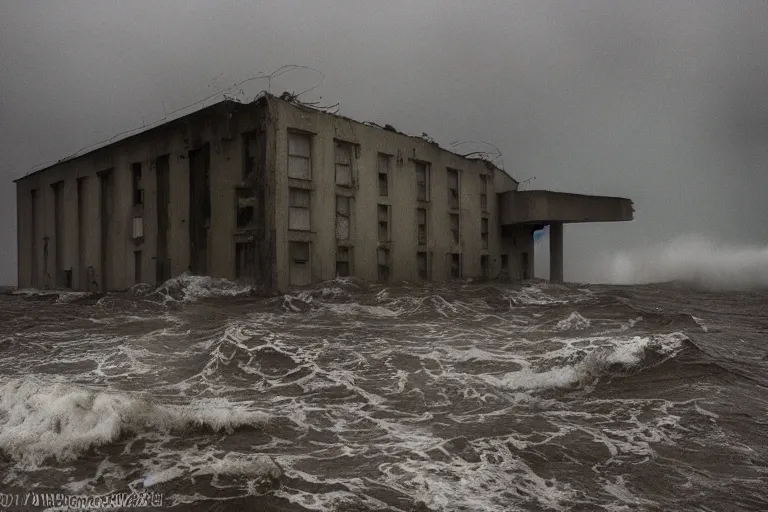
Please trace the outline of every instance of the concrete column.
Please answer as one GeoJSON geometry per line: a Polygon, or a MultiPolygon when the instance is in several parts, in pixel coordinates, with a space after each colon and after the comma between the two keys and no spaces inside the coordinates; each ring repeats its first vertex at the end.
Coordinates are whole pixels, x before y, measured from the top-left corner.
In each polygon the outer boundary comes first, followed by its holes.
{"type": "Polygon", "coordinates": [[[549,238],[550,242],[550,281],[553,282],[559,283],[563,282],[563,223],[552,223],[550,226],[549,238]]]}

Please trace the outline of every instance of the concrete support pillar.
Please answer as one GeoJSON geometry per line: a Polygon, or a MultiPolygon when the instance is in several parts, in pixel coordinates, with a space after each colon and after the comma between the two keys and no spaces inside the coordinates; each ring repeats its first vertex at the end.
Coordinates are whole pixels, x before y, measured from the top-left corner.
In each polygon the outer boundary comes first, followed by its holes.
{"type": "Polygon", "coordinates": [[[563,223],[551,223],[549,232],[550,250],[550,281],[553,282],[559,283],[563,282],[563,223]]]}

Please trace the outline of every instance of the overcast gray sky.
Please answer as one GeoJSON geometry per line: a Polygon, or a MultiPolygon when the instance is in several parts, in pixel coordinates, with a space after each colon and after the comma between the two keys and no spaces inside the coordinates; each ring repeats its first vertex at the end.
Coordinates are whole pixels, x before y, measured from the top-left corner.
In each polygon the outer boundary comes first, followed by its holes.
{"type": "MultiPolygon", "coordinates": [[[[699,233],[733,243],[768,245],[768,1],[477,1],[220,2],[189,0],[154,2],[67,1],[38,2],[2,0],[0,8],[0,283],[16,284],[15,189],[11,181],[36,164],[65,156],[87,145],[150,121],[240,80],[290,64],[308,65],[324,72],[326,81],[306,98],[340,103],[342,115],[389,124],[411,134],[427,133],[445,145],[455,140],[487,140],[502,149],[506,167],[519,181],[536,176],[528,187],[632,197],[637,217],[632,223],[565,226],[566,280],[593,280],[600,277],[599,256],[616,251],[655,244],[682,234],[699,233]]],[[[273,93],[313,86],[318,75],[294,71],[272,84],[273,93]]],[[[250,83],[246,93],[253,96],[267,83],[250,83]]]]}

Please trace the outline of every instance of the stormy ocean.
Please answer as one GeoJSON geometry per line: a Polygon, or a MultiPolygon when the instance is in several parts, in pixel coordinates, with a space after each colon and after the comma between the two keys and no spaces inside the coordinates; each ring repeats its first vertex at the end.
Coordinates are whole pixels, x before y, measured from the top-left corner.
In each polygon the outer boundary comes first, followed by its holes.
{"type": "Polygon", "coordinates": [[[251,296],[248,288],[221,279],[181,276],[155,289],[139,286],[126,293],[97,295],[19,290],[0,296],[0,487],[4,493],[51,492],[84,495],[150,491],[162,495],[162,507],[185,510],[330,511],[697,510],[768,510],[768,291],[702,291],[678,284],[636,286],[466,283],[384,286],[337,279],[303,291],[268,299],[251,296]]]}

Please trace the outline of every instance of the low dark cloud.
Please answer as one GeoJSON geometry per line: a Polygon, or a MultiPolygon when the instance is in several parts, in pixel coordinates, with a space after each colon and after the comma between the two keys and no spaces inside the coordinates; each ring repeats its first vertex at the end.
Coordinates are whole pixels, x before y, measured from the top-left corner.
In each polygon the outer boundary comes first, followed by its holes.
{"type": "MultiPolygon", "coordinates": [[[[223,3],[187,1],[151,3],[85,2],[6,2],[0,5],[0,147],[4,185],[0,190],[0,282],[15,282],[15,200],[11,180],[37,163],[55,159],[128,128],[138,126],[246,78],[288,64],[304,64],[323,71],[326,80],[307,97],[340,104],[343,115],[390,124],[405,132],[427,133],[446,145],[455,140],[488,140],[503,150],[505,166],[520,180],[532,177],[531,187],[628,196],[636,201],[636,222],[625,224],[566,227],[566,279],[596,279],[595,261],[606,252],[659,243],[685,233],[698,233],[736,243],[767,244],[768,224],[763,221],[763,196],[768,187],[768,58],[768,5],[764,1],[552,2],[325,2],[317,4],[298,1],[223,3]]],[[[273,91],[302,90],[317,83],[316,73],[295,71],[274,80],[273,91]]],[[[243,93],[254,96],[267,83],[251,82],[243,93]]]]}

